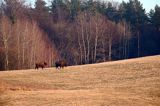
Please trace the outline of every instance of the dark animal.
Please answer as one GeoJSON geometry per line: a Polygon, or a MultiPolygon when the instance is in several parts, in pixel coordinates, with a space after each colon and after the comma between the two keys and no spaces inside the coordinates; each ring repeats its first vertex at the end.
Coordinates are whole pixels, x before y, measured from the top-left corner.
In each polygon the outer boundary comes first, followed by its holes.
{"type": "Polygon", "coordinates": [[[58,68],[63,68],[67,66],[67,62],[64,60],[59,60],[61,61],[57,61],[55,62],[55,66],[58,70],[58,68]]]}
{"type": "Polygon", "coordinates": [[[36,63],[35,65],[35,69],[42,68],[42,69],[48,64],[45,62],[41,62],[43,63],[36,63]]]}

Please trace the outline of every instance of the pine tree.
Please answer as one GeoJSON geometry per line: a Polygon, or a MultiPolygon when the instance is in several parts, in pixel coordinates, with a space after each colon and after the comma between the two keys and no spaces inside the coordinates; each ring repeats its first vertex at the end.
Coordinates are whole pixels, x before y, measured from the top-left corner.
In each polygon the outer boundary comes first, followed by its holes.
{"type": "Polygon", "coordinates": [[[160,8],[157,4],[155,7],[155,11],[152,17],[151,18],[153,19],[151,19],[153,23],[157,30],[158,31],[160,31],[160,8]]]}

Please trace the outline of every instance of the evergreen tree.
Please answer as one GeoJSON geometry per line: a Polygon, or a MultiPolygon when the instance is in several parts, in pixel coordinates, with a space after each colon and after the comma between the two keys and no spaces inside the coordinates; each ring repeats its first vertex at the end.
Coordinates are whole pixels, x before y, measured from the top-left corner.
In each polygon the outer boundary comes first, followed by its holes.
{"type": "MultiPolygon", "coordinates": [[[[145,10],[140,2],[141,1],[135,0],[129,0],[129,2],[128,3],[124,3],[124,1],[122,5],[123,5],[125,9],[123,13],[123,16],[127,22],[131,24],[132,30],[132,32],[136,39],[133,39],[133,43],[132,44],[134,45],[132,45],[133,47],[131,48],[137,48],[137,55],[135,56],[139,56],[137,57],[141,56],[141,41],[140,43],[141,37],[141,31],[144,26],[148,23],[148,18],[145,12],[145,10]],[[133,46],[135,45],[136,45],[138,46],[133,46]]],[[[133,50],[136,51],[136,49],[133,50]]],[[[134,52],[133,54],[135,54],[134,52]]]]}
{"type": "Polygon", "coordinates": [[[110,20],[114,20],[115,10],[115,8],[113,7],[111,2],[109,2],[106,10],[106,15],[110,20]]]}
{"type": "Polygon", "coordinates": [[[35,3],[35,9],[36,13],[38,16],[39,17],[44,17],[48,15],[49,9],[46,5],[46,2],[42,0],[37,0],[35,3]]]}
{"type": "Polygon", "coordinates": [[[151,9],[148,15],[149,15],[149,21],[152,25],[153,21],[152,18],[153,18],[155,11],[152,9],[151,9]]]}
{"type": "Polygon", "coordinates": [[[102,13],[100,14],[105,15],[106,7],[106,6],[105,2],[103,2],[97,1],[97,7],[96,7],[99,13],[102,13]]]}
{"type": "Polygon", "coordinates": [[[123,5],[125,9],[124,8],[123,16],[126,20],[126,21],[130,22],[130,23],[133,27],[133,29],[137,28],[137,26],[143,25],[147,22],[148,18],[147,20],[147,14],[146,16],[145,10],[140,2],[141,1],[135,0],[131,0],[127,3],[124,3],[124,1],[122,5],[123,5]]]}
{"type": "Polygon", "coordinates": [[[153,23],[153,24],[159,32],[160,30],[160,8],[157,4],[155,7],[155,11],[153,15],[152,14],[151,19],[153,23]]]}
{"type": "Polygon", "coordinates": [[[69,10],[68,6],[67,8],[68,0],[52,0],[51,3],[50,9],[52,16],[52,17],[55,22],[58,21],[64,20],[68,18],[69,13],[68,9],[69,10]]]}
{"type": "Polygon", "coordinates": [[[37,19],[38,17],[41,18],[48,16],[46,17],[48,17],[49,13],[49,9],[46,5],[46,2],[42,0],[37,0],[35,3],[35,14],[37,15],[37,19]]]}
{"type": "Polygon", "coordinates": [[[72,21],[73,19],[74,21],[75,15],[76,17],[79,9],[79,7],[80,1],[78,0],[71,0],[71,5],[70,9],[71,13],[70,13],[72,21]]]}
{"type": "Polygon", "coordinates": [[[44,28],[42,29],[47,30],[47,26],[51,23],[49,22],[50,20],[49,9],[46,5],[46,2],[43,0],[37,0],[35,3],[34,15],[36,20],[37,20],[41,28],[44,28]]]}

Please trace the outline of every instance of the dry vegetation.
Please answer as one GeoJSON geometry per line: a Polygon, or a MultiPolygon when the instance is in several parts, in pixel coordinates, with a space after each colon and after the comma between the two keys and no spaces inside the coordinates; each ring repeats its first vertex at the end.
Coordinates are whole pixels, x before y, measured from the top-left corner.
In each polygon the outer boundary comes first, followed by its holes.
{"type": "Polygon", "coordinates": [[[60,71],[56,70],[55,68],[51,68],[43,70],[38,71],[33,69],[29,70],[16,71],[0,72],[0,104],[6,106],[45,106],[67,106],[126,106],[159,106],[160,102],[160,56],[152,56],[154,57],[149,57],[112,62],[96,64],[91,65],[77,66],[68,67],[60,71]]]}

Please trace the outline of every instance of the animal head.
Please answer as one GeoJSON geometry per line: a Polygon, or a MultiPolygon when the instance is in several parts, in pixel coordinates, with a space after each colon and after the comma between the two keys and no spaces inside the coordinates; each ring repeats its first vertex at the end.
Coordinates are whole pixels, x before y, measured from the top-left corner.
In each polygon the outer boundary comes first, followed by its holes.
{"type": "Polygon", "coordinates": [[[46,61],[45,63],[44,61],[44,65],[47,65],[46,61]]]}

